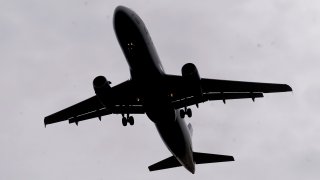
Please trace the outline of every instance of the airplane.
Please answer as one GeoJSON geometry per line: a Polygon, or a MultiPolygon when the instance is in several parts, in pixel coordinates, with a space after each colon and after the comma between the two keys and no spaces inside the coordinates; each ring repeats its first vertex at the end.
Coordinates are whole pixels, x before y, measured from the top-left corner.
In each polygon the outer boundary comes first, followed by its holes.
{"type": "Polygon", "coordinates": [[[66,120],[77,125],[81,121],[97,118],[101,121],[102,116],[113,114],[122,114],[122,126],[134,125],[134,119],[132,114],[146,114],[149,119],[153,122],[162,140],[172,155],[172,156],[154,164],[148,167],[150,171],[160,170],[182,166],[194,175],[195,171],[195,164],[200,164],[231,161],[234,161],[233,156],[203,153],[193,151],[192,141],[191,137],[193,132],[191,124],[186,125],[184,118],[192,116],[192,112],[189,107],[193,105],[199,106],[199,104],[208,101],[220,100],[224,102],[230,99],[241,99],[248,98],[254,100],[263,97],[263,93],[271,93],[292,91],[292,88],[286,84],[281,84],[237,81],[213,79],[201,78],[196,66],[191,63],[186,63],[181,70],[181,76],[166,74],[162,66],[148,31],[142,20],[135,12],[128,8],[123,6],[117,6],[114,12],[113,21],[113,25],[116,36],[129,66],[131,79],[111,87],[111,82],[107,80],[104,76],[97,76],[93,81],[93,87],[95,95],[79,103],[43,118],[46,125],[66,120]]]}

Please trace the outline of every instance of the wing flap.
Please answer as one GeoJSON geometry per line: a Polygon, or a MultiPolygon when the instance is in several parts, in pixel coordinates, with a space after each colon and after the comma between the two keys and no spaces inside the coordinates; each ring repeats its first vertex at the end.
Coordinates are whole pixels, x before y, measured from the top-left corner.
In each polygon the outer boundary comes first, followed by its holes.
{"type": "Polygon", "coordinates": [[[206,100],[218,100],[235,99],[241,99],[250,98],[252,99],[257,98],[261,98],[263,97],[263,93],[209,93],[204,95],[206,98],[206,100]]]}
{"type": "Polygon", "coordinates": [[[202,98],[190,97],[177,101],[173,102],[173,106],[177,109],[196,104],[202,103],[207,101],[218,100],[222,100],[224,101],[230,99],[242,99],[249,98],[253,99],[257,98],[261,98],[263,97],[263,93],[209,93],[207,94],[203,94],[203,96],[202,98]]]}
{"type": "Polygon", "coordinates": [[[46,117],[45,116],[44,123],[46,125],[59,122],[82,115],[83,114],[97,110],[98,110],[104,107],[100,102],[96,96],[94,96],[72,106],[55,113],[46,117]]]}
{"type": "Polygon", "coordinates": [[[103,109],[87,113],[88,114],[85,114],[69,119],[69,124],[73,123],[77,123],[76,124],[81,121],[87,120],[98,117],[98,118],[102,118],[100,117],[107,115],[112,114],[112,111],[108,110],[104,108],[103,109]]]}

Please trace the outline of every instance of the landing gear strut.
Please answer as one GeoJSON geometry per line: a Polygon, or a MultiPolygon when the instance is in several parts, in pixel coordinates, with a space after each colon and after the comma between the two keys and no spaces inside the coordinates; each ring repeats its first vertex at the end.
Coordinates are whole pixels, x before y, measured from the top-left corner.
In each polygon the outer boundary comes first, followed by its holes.
{"type": "Polygon", "coordinates": [[[180,111],[180,117],[183,118],[184,118],[186,114],[190,119],[192,116],[192,110],[189,108],[185,107],[184,111],[182,108],[180,111]]]}
{"type": "Polygon", "coordinates": [[[129,116],[129,113],[126,118],[123,114],[122,117],[123,115],[122,120],[122,124],[123,126],[127,126],[128,122],[131,126],[134,125],[134,120],[133,116],[129,116]]]}

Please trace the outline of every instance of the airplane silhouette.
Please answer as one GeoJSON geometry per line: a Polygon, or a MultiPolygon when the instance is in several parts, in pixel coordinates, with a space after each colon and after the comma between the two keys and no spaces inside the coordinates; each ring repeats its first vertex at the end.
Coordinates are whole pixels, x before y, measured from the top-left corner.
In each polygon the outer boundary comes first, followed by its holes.
{"type": "Polygon", "coordinates": [[[195,164],[199,164],[230,161],[235,161],[232,156],[193,152],[191,136],[192,136],[192,128],[191,124],[185,125],[184,116],[192,117],[192,112],[189,106],[194,105],[198,107],[199,103],[216,100],[221,100],[224,102],[229,99],[237,99],[250,98],[254,101],[257,98],[263,97],[263,93],[271,93],[292,91],[291,86],[284,84],[249,82],[211,79],[201,78],[195,65],[191,63],[185,64],[182,68],[182,76],[165,74],[150,36],[145,25],[138,15],[130,9],[123,6],[118,6],[115,10],[113,20],[114,29],[116,36],[128,63],[130,71],[131,79],[112,87],[110,82],[103,76],[98,76],[93,80],[94,96],[70,107],[48,116],[44,120],[45,126],[54,123],[66,120],[77,125],[81,121],[98,117],[101,121],[101,117],[110,114],[121,114],[123,126],[135,124],[132,114],[146,114],[155,125],[164,143],[172,154],[172,156],[148,167],[152,171],[182,166],[192,173],[195,173],[195,164]]]}

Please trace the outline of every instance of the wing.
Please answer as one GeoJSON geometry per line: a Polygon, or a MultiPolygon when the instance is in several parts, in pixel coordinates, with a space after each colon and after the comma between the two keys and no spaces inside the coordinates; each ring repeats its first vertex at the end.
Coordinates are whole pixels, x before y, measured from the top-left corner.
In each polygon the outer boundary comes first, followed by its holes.
{"type": "Polygon", "coordinates": [[[77,123],[81,121],[97,117],[100,119],[103,116],[111,114],[122,114],[126,113],[135,114],[143,114],[144,110],[142,104],[137,99],[139,96],[138,91],[130,80],[120,84],[116,86],[111,88],[112,98],[112,102],[114,102],[114,106],[110,108],[103,106],[100,102],[97,96],[94,96],[72,106],[50,115],[44,118],[44,123],[45,125],[59,122],[69,120],[69,123],[77,123]]]}
{"type": "Polygon", "coordinates": [[[292,91],[292,89],[289,85],[285,84],[264,83],[256,82],[233,81],[227,80],[207,79],[201,79],[201,84],[204,92],[255,92],[268,93],[272,93],[283,92],[292,91]]]}
{"type": "Polygon", "coordinates": [[[190,87],[193,84],[189,84],[182,76],[171,75],[167,75],[166,79],[169,85],[169,90],[171,94],[172,98],[172,103],[176,109],[192,105],[201,103],[206,101],[219,100],[223,100],[224,102],[228,99],[238,99],[249,98],[253,99],[263,97],[263,93],[271,93],[292,91],[291,87],[285,84],[264,83],[256,82],[233,81],[227,80],[210,79],[202,78],[200,82],[203,95],[202,97],[195,97],[190,87]]]}

